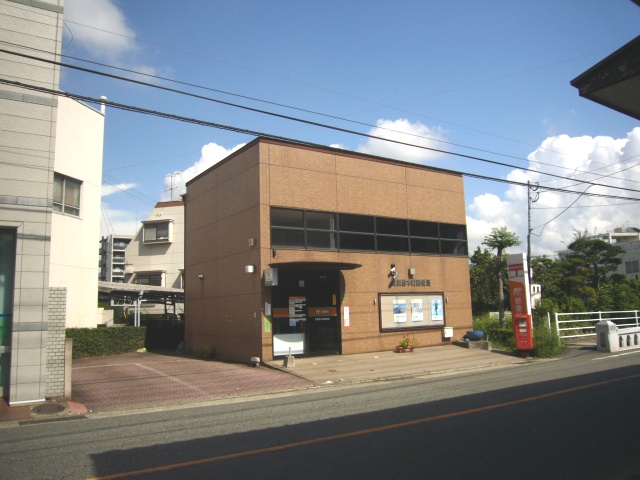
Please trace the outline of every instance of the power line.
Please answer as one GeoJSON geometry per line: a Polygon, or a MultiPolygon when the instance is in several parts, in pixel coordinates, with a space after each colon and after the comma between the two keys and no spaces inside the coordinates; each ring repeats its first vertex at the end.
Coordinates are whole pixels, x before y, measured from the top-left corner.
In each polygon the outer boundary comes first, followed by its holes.
{"type": "MultiPolygon", "coordinates": [[[[70,65],[4,50],[0,48],[0,52],[8,53],[29,58],[72,68],[151,87],[215,102],[251,111],[324,128],[374,139],[381,140],[397,144],[459,157],[468,159],[549,176],[562,179],[576,181],[559,175],[534,170],[480,157],[423,146],[409,143],[338,127],[267,111],[231,103],[169,88],[155,85],[140,81],[70,65]]],[[[148,110],[108,101],[104,103],[125,110],[129,108],[134,108],[152,115],[170,117],[170,114],[148,110]]],[[[577,180],[581,183],[594,186],[598,186],[640,193],[640,190],[595,183],[594,182],[577,180]]],[[[37,91],[39,87],[9,80],[1,79],[0,83],[18,86],[37,91]]],[[[217,128],[226,129],[234,129],[239,132],[250,131],[236,127],[231,127],[219,124],[210,124],[209,126],[217,125],[217,128]]],[[[63,94],[56,91],[44,89],[45,93],[56,94],[63,94]]],[[[203,121],[191,119],[195,124],[203,121]]],[[[91,103],[96,101],[90,97],[87,97],[91,103]]],[[[186,121],[187,117],[180,117],[186,121]]]]}
{"type": "MultiPolygon", "coordinates": [[[[287,77],[252,68],[174,47],[152,42],[136,37],[114,32],[89,25],[65,19],[64,24],[69,23],[134,41],[188,55],[194,57],[228,65],[240,69],[280,79],[332,93],[377,105],[377,108],[389,108],[459,127],[465,129],[536,148],[536,146],[523,142],[448,121],[427,116],[413,111],[400,108],[396,105],[389,105],[373,100],[365,98],[287,77]]],[[[458,87],[402,102],[407,103],[472,87],[525,74],[582,59],[610,52],[610,50],[603,50],[584,55],[516,72],[458,87]]],[[[508,157],[517,158],[512,156],[493,152],[485,151],[485,153],[492,153],[508,157]]],[[[480,151],[485,150],[462,146],[468,148],[480,151]]],[[[287,108],[296,108],[285,105],[281,105],[287,108]]],[[[564,154],[562,151],[554,153],[564,154]]],[[[324,115],[316,112],[311,112],[320,115],[324,115]]],[[[264,101],[257,98],[256,101],[264,101]]],[[[70,27],[66,25],[70,32],[70,27]]],[[[198,86],[198,88],[207,88],[198,86]]]]}
{"type": "MultiPolygon", "coordinates": [[[[565,180],[569,178],[549,173],[544,173],[528,168],[449,151],[394,140],[383,137],[365,134],[359,132],[286,115],[246,106],[166,87],[86,68],[11,51],[0,49],[0,52],[7,53],[39,61],[111,78],[200,99],[276,117],[320,127],[392,142],[399,144],[436,152],[489,163],[496,165],[545,175],[565,180]]],[[[441,142],[461,147],[524,161],[526,160],[513,156],[476,148],[432,138],[385,128],[326,114],[316,112],[244,96],[187,83],[188,85],[224,93],[284,107],[307,112],[332,118],[363,125],[373,128],[377,128],[428,140],[441,142]]],[[[185,83],[134,71],[113,67],[103,64],[98,64],[107,67],[178,83],[185,83]]],[[[542,165],[550,166],[567,170],[574,170],[567,167],[561,167],[543,162],[536,162],[542,165]]],[[[625,189],[622,187],[615,187],[607,185],[599,185],[604,187],[625,189]]],[[[580,181],[581,183],[592,184],[594,182],[580,181]]],[[[640,192],[640,190],[628,189],[632,191],[640,192]]],[[[89,63],[98,63],[93,62],[80,59],[89,63]]]]}
{"type": "MultiPolygon", "coordinates": [[[[0,83],[58,96],[62,96],[94,104],[104,104],[113,108],[163,118],[240,133],[256,137],[262,137],[284,142],[326,149],[331,147],[314,143],[223,124],[148,109],[101,99],[35,86],[0,78],[0,83]]],[[[587,193],[551,187],[540,187],[546,190],[574,194],[578,194],[597,197],[640,201],[640,198],[627,197],[593,193],[587,193]]],[[[523,182],[519,182],[466,172],[448,170],[452,172],[469,177],[522,186],[528,186],[523,182]]],[[[410,146],[422,149],[433,150],[432,148],[416,145],[358,132],[328,126],[326,127],[370,138],[373,138],[393,143],[410,146]]],[[[452,152],[441,152],[456,156],[492,163],[499,163],[489,160],[452,152]]],[[[636,190],[597,184],[590,182],[582,182],[594,186],[618,189],[640,193],[640,191],[636,190]]],[[[435,167],[429,167],[435,170],[448,171],[435,167]]],[[[535,172],[547,175],[558,176],[541,172],[535,172]]],[[[413,165],[409,162],[402,163],[413,165]]]]}

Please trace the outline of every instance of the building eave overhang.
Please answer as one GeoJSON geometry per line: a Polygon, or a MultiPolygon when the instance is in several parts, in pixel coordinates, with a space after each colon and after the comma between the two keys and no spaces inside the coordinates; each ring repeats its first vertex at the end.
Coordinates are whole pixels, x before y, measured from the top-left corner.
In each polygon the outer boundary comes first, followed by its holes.
{"type": "Polygon", "coordinates": [[[294,269],[309,270],[353,270],[361,267],[361,264],[345,262],[334,262],[312,261],[298,261],[294,262],[278,262],[270,263],[269,266],[273,268],[296,270],[294,269]]]}
{"type": "Polygon", "coordinates": [[[580,96],[627,115],[640,121],[640,35],[571,81],[571,85],[578,89],[580,96]]]}

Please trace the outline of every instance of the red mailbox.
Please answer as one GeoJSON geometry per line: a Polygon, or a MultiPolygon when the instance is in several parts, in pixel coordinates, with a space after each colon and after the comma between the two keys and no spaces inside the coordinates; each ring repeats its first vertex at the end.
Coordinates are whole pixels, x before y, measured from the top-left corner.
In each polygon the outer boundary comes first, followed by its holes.
{"type": "Polygon", "coordinates": [[[516,341],[516,348],[520,350],[533,350],[533,335],[532,320],[530,315],[522,314],[517,315],[513,315],[512,319],[514,336],[516,341]]]}

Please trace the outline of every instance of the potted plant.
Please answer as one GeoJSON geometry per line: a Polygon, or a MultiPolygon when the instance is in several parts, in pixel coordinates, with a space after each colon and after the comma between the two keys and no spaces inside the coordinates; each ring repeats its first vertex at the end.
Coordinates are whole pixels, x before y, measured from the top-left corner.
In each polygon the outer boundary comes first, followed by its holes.
{"type": "Polygon", "coordinates": [[[417,345],[418,347],[418,341],[408,335],[404,335],[402,339],[399,343],[396,348],[396,352],[401,353],[412,352],[417,345]]]}

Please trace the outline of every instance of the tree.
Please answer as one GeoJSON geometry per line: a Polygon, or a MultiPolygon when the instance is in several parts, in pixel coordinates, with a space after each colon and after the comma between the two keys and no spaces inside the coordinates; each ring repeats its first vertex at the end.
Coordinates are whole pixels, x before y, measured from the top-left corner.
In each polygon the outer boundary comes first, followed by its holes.
{"type": "Polygon", "coordinates": [[[488,249],[481,249],[479,245],[473,254],[470,258],[470,274],[471,290],[472,312],[474,317],[494,311],[498,302],[497,290],[497,280],[494,274],[496,270],[496,260],[488,249]]]}
{"type": "Polygon", "coordinates": [[[506,269],[506,262],[504,256],[506,249],[511,247],[520,245],[521,242],[515,233],[509,232],[506,227],[498,228],[493,228],[490,234],[484,238],[483,244],[496,251],[496,270],[493,272],[497,279],[499,318],[500,326],[504,327],[505,322],[504,317],[504,289],[503,274],[506,269]]]}
{"type": "Polygon", "coordinates": [[[583,275],[590,286],[597,291],[600,289],[601,282],[606,281],[608,275],[616,272],[618,265],[622,262],[620,255],[624,253],[624,249],[616,245],[611,244],[600,239],[589,238],[583,235],[575,234],[575,239],[568,247],[570,251],[568,257],[572,259],[576,267],[576,272],[583,275]]]}

